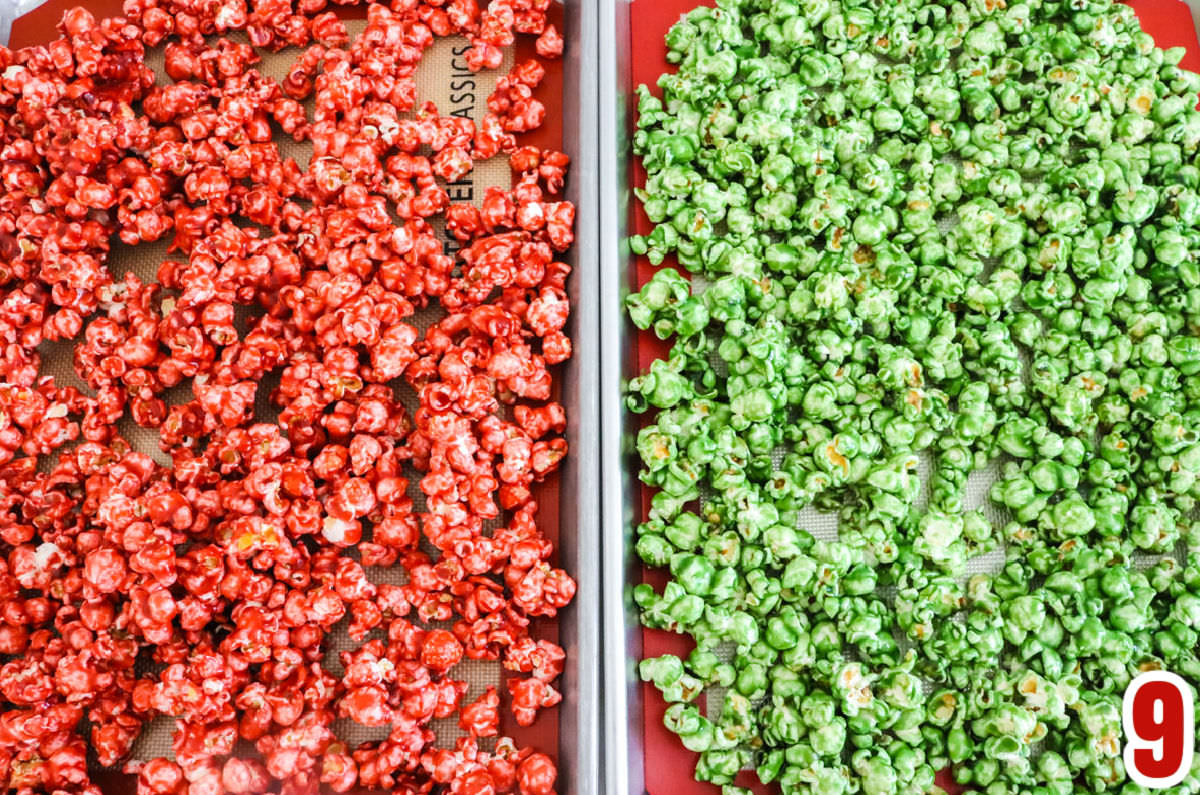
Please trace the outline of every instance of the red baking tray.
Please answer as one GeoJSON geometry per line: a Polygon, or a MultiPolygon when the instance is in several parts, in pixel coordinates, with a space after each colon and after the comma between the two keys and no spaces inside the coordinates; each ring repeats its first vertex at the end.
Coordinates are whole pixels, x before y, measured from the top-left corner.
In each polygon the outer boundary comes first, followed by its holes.
{"type": "MultiPolygon", "coordinates": [[[[599,711],[596,681],[598,630],[594,619],[583,618],[598,611],[598,579],[583,570],[599,542],[591,535],[599,529],[588,516],[595,513],[586,491],[594,489],[594,457],[589,449],[596,422],[582,406],[581,384],[590,384],[590,374],[581,375],[580,368],[591,368],[582,344],[570,362],[554,367],[553,399],[567,406],[572,453],[557,476],[532,487],[539,506],[538,526],[555,547],[553,565],[563,565],[580,583],[575,602],[553,619],[538,618],[532,635],[562,644],[568,653],[567,669],[557,685],[565,698],[559,706],[541,711],[531,727],[518,726],[506,706],[501,709],[501,734],[555,756],[559,767],[559,792],[585,794],[598,793],[599,779],[597,756],[599,711]],[[581,455],[586,459],[576,463],[573,458],[581,455]]],[[[520,136],[519,143],[571,153],[575,159],[568,174],[568,193],[578,205],[590,203],[587,192],[594,176],[594,151],[578,151],[579,125],[594,113],[594,108],[582,109],[584,99],[595,95],[582,89],[579,76],[589,71],[578,63],[580,55],[569,53],[562,60],[540,60],[547,72],[536,93],[549,109],[541,126],[520,136]],[[566,107],[573,107],[570,119],[564,122],[566,107]],[[569,127],[574,141],[567,140],[564,128],[569,127]]],[[[123,0],[51,0],[13,21],[8,46],[13,49],[44,44],[60,36],[57,26],[65,11],[81,4],[99,18],[121,15],[123,0]]],[[[575,308],[594,292],[594,287],[581,285],[581,280],[594,278],[593,251],[584,251],[592,231],[590,215],[577,214],[576,243],[567,256],[576,269],[567,286],[574,306],[568,332],[590,350],[597,347],[593,329],[581,332],[578,317],[592,314],[575,308]]],[[[568,37],[581,30],[592,36],[591,20],[579,22],[590,9],[586,2],[553,2],[546,18],[568,37]],[[564,11],[577,19],[564,20],[564,11]]],[[[111,770],[90,773],[106,794],[123,795],[136,791],[136,778],[111,770]]],[[[535,57],[534,36],[517,36],[514,55],[516,64],[535,57]]],[[[333,7],[345,19],[366,19],[366,2],[333,7]]],[[[581,37],[567,43],[590,62],[595,58],[581,37]]],[[[496,662],[496,684],[504,706],[509,701],[503,683],[506,674],[496,662]]],[[[159,82],[170,79],[160,73],[159,82]]],[[[303,51],[292,49],[297,58],[303,51]]]]}
{"type": "MultiPolygon", "coordinates": [[[[713,785],[695,781],[692,774],[699,755],[684,748],[677,737],[662,725],[666,704],[652,683],[641,683],[643,731],[642,743],[645,790],[652,795],[712,795],[720,790],[713,785]]],[[[621,87],[629,100],[627,115],[630,137],[636,120],[634,88],[644,83],[657,93],[655,86],[660,75],[675,68],[666,61],[665,34],[682,15],[699,4],[694,0],[633,0],[630,7],[630,85],[621,87]]],[[[1187,50],[1180,66],[1200,73],[1200,46],[1190,10],[1181,0],[1126,0],[1137,15],[1143,28],[1161,48],[1183,46],[1187,50]]],[[[642,653],[646,658],[671,653],[685,658],[694,647],[689,637],[669,632],[642,628],[642,653]]],[[[644,372],[655,358],[665,358],[671,347],[647,331],[635,335],[638,367],[644,372]]],[[[653,228],[638,202],[632,200],[630,228],[637,234],[649,234],[653,228]]],[[[735,783],[759,793],[769,793],[778,789],[762,785],[752,771],[743,771],[735,783]]],[[[644,257],[637,257],[635,266],[638,286],[646,283],[657,269],[644,257]]],[[[669,575],[663,570],[643,569],[643,580],[661,590],[669,575]]],[[[631,170],[634,187],[644,184],[645,171],[636,157],[631,170]]],[[[653,490],[641,488],[641,519],[647,517],[653,490]]],[[[962,791],[943,771],[937,783],[953,795],[962,791]]],[[[673,257],[666,258],[664,266],[679,268],[673,257]]]]}

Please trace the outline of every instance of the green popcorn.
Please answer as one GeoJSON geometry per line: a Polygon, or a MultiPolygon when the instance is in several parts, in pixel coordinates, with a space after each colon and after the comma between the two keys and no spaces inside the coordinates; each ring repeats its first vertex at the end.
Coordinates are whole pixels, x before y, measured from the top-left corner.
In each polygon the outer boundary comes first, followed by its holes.
{"type": "Polygon", "coordinates": [[[697,647],[686,664],[654,657],[641,670],[673,705],[669,722],[701,756],[696,776],[740,793],[731,780],[746,766],[790,792],[927,792],[941,767],[980,792],[1042,795],[1127,788],[1111,701],[1140,665],[1158,665],[1199,677],[1200,530],[1190,518],[1200,496],[1200,241],[1200,114],[1192,110],[1200,78],[1177,68],[1181,52],[1159,52],[1128,10],[1116,3],[856,3],[845,0],[725,0],[687,14],[668,35],[668,58],[679,70],[660,79],[661,99],[640,88],[634,149],[647,172],[636,194],[653,226],[629,245],[655,265],[673,254],[684,272],[664,268],[625,301],[632,323],[671,344],[671,355],[629,382],[628,407],[651,415],[632,445],[652,498],[635,547],[645,565],[669,570],[665,589],[637,586],[631,595],[647,626],[689,634],[697,647]],[[706,687],[730,688],[718,717],[683,708],[706,687]],[[1004,553],[1001,570],[965,577],[972,556],[1004,553]],[[837,541],[810,523],[811,510],[829,512],[837,541]],[[1136,550],[1164,558],[1143,574],[1131,566],[1136,550]],[[989,507],[971,502],[987,479],[989,507]]]}
{"type": "Polygon", "coordinates": [[[781,704],[764,705],[763,713],[760,717],[763,727],[763,738],[773,745],[794,745],[799,742],[805,731],[805,727],[794,707],[785,703],[781,704]]]}
{"type": "Polygon", "coordinates": [[[703,596],[707,594],[716,575],[716,571],[711,563],[704,557],[693,554],[680,553],[674,556],[671,561],[671,570],[676,579],[689,593],[703,596]]]}
{"type": "Polygon", "coordinates": [[[663,536],[642,531],[639,535],[636,550],[643,562],[650,566],[661,567],[667,565],[674,550],[668,541],[663,536]]]}
{"type": "Polygon", "coordinates": [[[899,784],[897,772],[888,759],[878,756],[867,758],[854,766],[862,778],[862,787],[864,795],[893,795],[899,792],[899,784]]]}
{"type": "MultiPolygon", "coordinates": [[[[706,781],[718,784],[729,785],[748,760],[750,754],[742,749],[715,749],[702,752],[696,768],[696,778],[700,781],[706,781]]],[[[727,790],[731,793],[738,792],[749,792],[735,787],[724,786],[723,791],[727,790]]]]}
{"type": "Polygon", "coordinates": [[[1049,519],[1054,532],[1063,537],[1079,536],[1084,535],[1091,531],[1096,525],[1096,519],[1092,510],[1079,494],[1074,494],[1049,509],[1049,519]]]}
{"type": "Polygon", "coordinates": [[[845,720],[835,717],[832,721],[810,730],[808,735],[809,741],[814,751],[819,755],[825,757],[840,757],[841,751],[845,746],[847,733],[845,720]]]}
{"type": "Polygon", "coordinates": [[[668,408],[678,403],[692,391],[686,379],[669,365],[665,360],[656,360],[647,374],[631,380],[629,386],[631,392],[629,406],[633,411],[644,411],[646,404],[659,408],[668,408]],[[635,400],[636,393],[640,393],[640,399],[635,400]]]}
{"type": "Polygon", "coordinates": [[[676,703],[669,706],[664,715],[664,724],[670,730],[679,736],[682,743],[688,750],[699,752],[708,750],[714,744],[714,726],[708,719],[701,715],[694,706],[676,703]]]}

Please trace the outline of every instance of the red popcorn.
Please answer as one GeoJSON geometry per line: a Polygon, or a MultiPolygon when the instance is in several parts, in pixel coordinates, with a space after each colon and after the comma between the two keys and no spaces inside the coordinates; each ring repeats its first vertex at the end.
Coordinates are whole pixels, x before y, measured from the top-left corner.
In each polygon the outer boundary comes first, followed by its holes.
{"type": "Polygon", "coordinates": [[[97,793],[88,760],[133,774],[143,795],[390,790],[397,793],[551,793],[557,775],[551,758],[501,736],[489,753],[475,739],[499,736],[502,710],[524,726],[557,701],[564,650],[532,634],[539,619],[568,604],[576,588],[538,527],[534,486],[552,475],[567,452],[565,411],[553,398],[554,365],[569,357],[567,266],[555,258],[571,244],[574,207],[560,198],[569,162],[564,154],[518,143],[546,117],[536,91],[546,71],[536,59],[520,63],[499,80],[480,122],[442,114],[416,94],[415,69],[435,36],[466,35],[469,69],[497,68],[517,35],[535,36],[540,57],[559,57],[563,39],[545,19],[550,0],[413,0],[368,6],[366,29],[355,38],[323,0],[125,0],[123,19],[98,19],[81,7],[64,14],[56,41],[0,55],[0,545],[0,694],[0,774],[15,791],[97,793]],[[493,156],[508,156],[514,187],[487,189],[481,207],[452,203],[445,187],[493,156]],[[114,238],[127,246],[162,239],[172,251],[151,279],[109,269],[114,238]],[[473,693],[453,675],[462,658],[496,660],[516,674],[505,691],[473,693]],[[132,748],[149,720],[174,720],[173,759],[130,760],[132,748]],[[67,342],[87,394],[41,374],[43,342],[67,342]],[[333,727],[338,718],[391,729],[383,741],[348,746],[333,727]],[[262,51],[305,47],[279,82],[258,70],[262,51]],[[165,466],[126,442],[127,421],[157,433],[165,466]],[[314,150],[307,169],[279,153],[273,125],[314,150]],[[343,620],[355,648],[340,654],[340,675],[326,671],[330,634],[343,620]],[[431,721],[454,717],[467,736],[438,749],[431,721]],[[404,585],[376,582],[376,567],[404,567],[404,585]],[[413,316],[433,304],[443,315],[422,331],[413,316]],[[147,48],[163,47],[163,76],[147,66],[147,48]],[[418,397],[413,411],[396,397],[400,385],[418,397]],[[436,228],[463,245],[449,255],[436,228]],[[225,37],[244,30],[250,44],[225,37]]]}
{"type": "Polygon", "coordinates": [[[519,725],[530,725],[541,708],[552,706],[561,701],[561,694],[544,682],[535,678],[521,679],[512,677],[508,682],[508,688],[512,697],[514,714],[519,725]]]}
{"type": "Polygon", "coordinates": [[[563,50],[564,43],[561,36],[553,25],[548,25],[536,41],[536,50],[538,54],[544,58],[551,59],[561,57],[563,50]]]}
{"type": "Polygon", "coordinates": [[[534,753],[523,760],[517,770],[518,790],[522,795],[546,795],[553,792],[554,785],[557,775],[556,767],[551,759],[544,754],[534,753]]]}

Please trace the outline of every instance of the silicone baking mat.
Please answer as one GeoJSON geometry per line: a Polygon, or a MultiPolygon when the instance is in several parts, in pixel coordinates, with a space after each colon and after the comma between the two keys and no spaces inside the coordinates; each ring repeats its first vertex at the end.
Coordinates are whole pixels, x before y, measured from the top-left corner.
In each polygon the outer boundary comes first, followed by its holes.
{"type": "MultiPolygon", "coordinates": [[[[694,781],[692,774],[699,755],[687,750],[662,723],[666,705],[653,684],[641,683],[645,790],[652,795],[712,795],[720,790],[714,785],[694,781]]],[[[665,34],[681,15],[699,4],[694,0],[634,0],[631,7],[631,85],[622,88],[631,99],[627,114],[631,128],[636,123],[634,88],[644,83],[657,95],[661,94],[655,86],[660,75],[675,68],[666,62],[665,34]]],[[[1152,35],[1159,47],[1183,46],[1187,51],[1180,65],[1193,71],[1200,71],[1200,46],[1189,7],[1178,0],[1129,0],[1144,30],[1152,35]]],[[[689,637],[665,631],[642,628],[643,653],[647,658],[669,653],[684,657],[694,648],[689,637]]],[[[987,470],[975,473],[968,482],[967,508],[982,508],[995,521],[1004,518],[985,497],[993,474],[987,470]]],[[[670,346],[648,331],[636,335],[638,366],[644,371],[655,358],[666,358],[670,346]]],[[[837,537],[837,517],[832,514],[823,514],[811,509],[802,514],[803,527],[822,539],[837,537]]],[[[648,234],[653,228],[638,202],[631,202],[631,229],[638,234],[648,234]]],[[[752,771],[744,770],[735,783],[762,794],[777,791],[777,787],[763,786],[752,771]]],[[[645,257],[637,258],[635,290],[650,279],[656,269],[645,257]]],[[[1002,551],[971,561],[971,570],[984,570],[1003,560],[1002,551]]],[[[643,570],[643,580],[661,590],[668,576],[664,570],[643,570]]],[[[706,703],[704,694],[698,706],[714,715],[719,708],[720,691],[711,689],[706,703]]],[[[641,187],[645,174],[638,158],[634,158],[633,187],[641,187]]],[[[952,794],[961,792],[943,771],[937,782],[952,794]]],[[[642,518],[649,513],[651,489],[641,489],[642,518]]],[[[678,267],[672,256],[663,264],[678,267]]]]}
{"type": "MultiPolygon", "coordinates": [[[[465,115],[478,122],[486,111],[486,101],[497,81],[515,63],[534,57],[534,37],[521,35],[507,51],[500,69],[473,73],[466,68],[465,55],[470,43],[463,37],[438,38],[421,59],[417,74],[417,102],[432,100],[443,114],[465,115]]],[[[463,660],[450,674],[470,685],[463,704],[470,703],[490,685],[501,694],[501,734],[554,755],[559,746],[559,712],[573,707],[566,698],[559,706],[541,711],[533,726],[518,727],[507,708],[506,673],[498,662],[463,660]]],[[[51,0],[13,21],[8,46],[15,48],[44,44],[59,35],[56,26],[65,10],[83,4],[97,17],[121,15],[121,0],[51,0]]],[[[554,149],[562,149],[563,61],[541,61],[548,73],[534,93],[548,108],[542,127],[519,136],[519,143],[554,149]]],[[[512,177],[505,155],[477,162],[473,170],[447,188],[451,201],[480,204],[488,186],[511,187],[512,177]]],[[[179,252],[167,253],[169,234],[166,239],[133,247],[116,243],[106,263],[115,276],[131,271],[150,282],[163,259],[183,257],[179,252]]],[[[175,720],[164,715],[148,723],[134,746],[131,758],[143,760],[159,756],[170,757],[175,720]]],[[[555,477],[533,488],[539,505],[538,522],[542,531],[557,547],[560,527],[559,480],[555,477]]],[[[42,374],[53,374],[59,383],[72,385],[91,393],[74,372],[70,342],[42,346],[42,374]]],[[[159,450],[157,433],[126,420],[120,429],[131,445],[167,465],[171,460],[159,450]]],[[[280,81],[303,50],[289,47],[277,53],[260,49],[261,62],[254,66],[265,75],[280,81]]],[[[337,625],[327,639],[326,668],[338,676],[343,671],[337,653],[356,647],[346,633],[347,620],[337,625]]],[[[367,728],[345,718],[334,723],[338,736],[350,743],[385,739],[391,727],[367,728]]],[[[107,793],[121,794],[135,791],[135,779],[115,771],[94,770],[93,777],[107,793]]],[[[282,133],[274,139],[281,153],[306,168],[312,148],[310,142],[297,142],[282,133]]],[[[366,26],[366,6],[336,7],[353,39],[366,26]]],[[[457,726],[457,716],[433,722],[439,747],[450,747],[463,732],[457,726]]],[[[542,618],[535,622],[533,636],[558,642],[557,621],[542,618]]],[[[404,583],[403,568],[367,570],[374,582],[404,583]]],[[[161,46],[147,53],[147,63],[155,69],[160,84],[169,79],[162,70],[163,51],[161,46]]],[[[442,315],[433,305],[409,319],[422,330],[442,315]]],[[[265,397],[269,389],[259,389],[258,419],[273,419],[276,413],[265,397]]],[[[418,509],[425,504],[417,486],[419,478],[409,471],[410,493],[418,509]]],[[[563,31],[562,5],[554,2],[547,19],[563,31]]],[[[415,393],[405,387],[399,391],[410,412],[416,407],[415,393]]],[[[559,400],[562,366],[554,368],[554,399],[559,400]]],[[[191,390],[185,385],[174,391],[178,400],[188,400],[191,390]]],[[[228,34],[230,40],[249,41],[243,33],[228,34]]],[[[494,740],[484,739],[480,746],[490,747],[494,740]]],[[[273,388],[269,373],[264,382],[273,388]]]]}

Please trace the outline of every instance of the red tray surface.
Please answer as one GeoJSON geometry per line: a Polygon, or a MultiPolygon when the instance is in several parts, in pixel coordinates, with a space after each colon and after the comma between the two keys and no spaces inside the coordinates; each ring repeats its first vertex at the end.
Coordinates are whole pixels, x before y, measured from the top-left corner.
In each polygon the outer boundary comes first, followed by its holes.
{"type": "MultiPolygon", "coordinates": [[[[647,792],[653,795],[712,795],[720,789],[713,785],[695,781],[692,775],[699,754],[688,751],[662,723],[666,705],[657,689],[651,683],[642,683],[644,730],[643,740],[644,758],[655,762],[645,765],[644,778],[647,792]]],[[[631,85],[625,87],[630,98],[636,85],[645,84],[658,94],[656,83],[659,75],[676,67],[667,63],[664,36],[681,15],[699,4],[695,0],[643,0],[633,3],[631,15],[631,85]]],[[[1144,30],[1152,35],[1159,47],[1184,46],[1186,50],[1181,66],[1200,73],[1200,47],[1190,11],[1181,0],[1125,0],[1134,9],[1144,30]]],[[[690,638],[665,631],[642,628],[644,655],[650,657],[669,653],[684,657],[694,648],[690,638]]],[[[645,370],[655,358],[666,358],[670,347],[648,332],[637,335],[639,368],[645,370]]],[[[751,771],[743,771],[736,783],[759,793],[771,793],[779,789],[762,785],[751,771]]],[[[639,234],[648,234],[653,228],[639,204],[634,201],[632,227],[639,234]]],[[[644,256],[637,259],[636,275],[639,287],[651,278],[656,269],[644,256]]],[[[665,571],[645,569],[642,578],[661,590],[667,579],[665,571]]],[[[937,782],[952,795],[963,791],[943,771],[937,782]]],[[[644,184],[645,172],[637,160],[630,172],[635,187],[644,184]]],[[[642,490],[642,517],[648,514],[652,490],[644,486],[642,490]]],[[[636,119],[635,105],[631,98],[628,110],[631,132],[636,119]]],[[[679,268],[673,258],[668,258],[664,265],[679,268]]]]}
{"type": "MultiPolygon", "coordinates": [[[[57,25],[65,11],[79,5],[85,6],[98,18],[122,15],[123,0],[50,0],[15,21],[12,26],[9,47],[14,48],[44,44],[60,36],[57,25]]],[[[535,94],[549,109],[540,128],[519,135],[519,143],[557,150],[563,147],[563,119],[560,110],[563,100],[563,79],[562,60],[548,61],[539,58],[547,73],[535,94]]],[[[541,711],[533,724],[527,727],[518,726],[505,705],[509,702],[500,678],[498,688],[502,698],[501,733],[512,738],[521,746],[531,746],[556,757],[559,746],[559,719],[561,710],[572,708],[566,701],[557,707],[541,711]]],[[[533,486],[534,495],[539,504],[538,525],[543,533],[557,548],[560,535],[560,490],[557,476],[533,486]]],[[[136,791],[136,778],[116,772],[93,773],[93,777],[108,795],[131,795],[136,791]]],[[[557,619],[539,618],[532,631],[533,636],[557,643],[560,639],[557,619]]],[[[520,63],[535,57],[534,37],[522,35],[515,38],[515,62],[520,63]]],[[[333,7],[340,17],[350,19],[366,18],[366,0],[359,5],[333,7]]],[[[563,5],[553,2],[546,18],[560,30],[564,30],[563,5]]],[[[561,401],[561,381],[563,370],[561,365],[552,369],[555,377],[551,398],[561,401]]],[[[551,563],[561,566],[556,551],[551,563]]],[[[292,49],[297,58],[303,51],[292,49]]],[[[160,74],[159,83],[169,78],[160,74]]],[[[367,795],[366,790],[352,795],[367,795]]]]}

